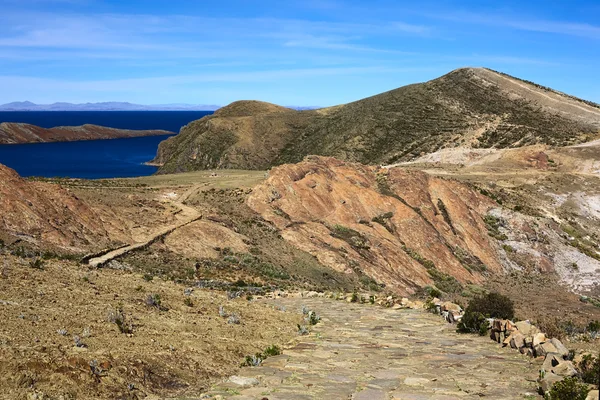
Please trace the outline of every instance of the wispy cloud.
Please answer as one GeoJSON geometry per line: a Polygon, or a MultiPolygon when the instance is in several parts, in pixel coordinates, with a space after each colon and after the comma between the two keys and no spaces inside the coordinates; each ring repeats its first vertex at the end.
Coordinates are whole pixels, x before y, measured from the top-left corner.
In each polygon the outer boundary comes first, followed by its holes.
{"type": "Polygon", "coordinates": [[[449,13],[431,14],[425,14],[427,17],[436,19],[463,23],[502,27],[511,28],[526,31],[585,37],[592,39],[600,39],[600,26],[583,23],[522,18],[522,17],[464,12],[447,12],[449,13]]]}

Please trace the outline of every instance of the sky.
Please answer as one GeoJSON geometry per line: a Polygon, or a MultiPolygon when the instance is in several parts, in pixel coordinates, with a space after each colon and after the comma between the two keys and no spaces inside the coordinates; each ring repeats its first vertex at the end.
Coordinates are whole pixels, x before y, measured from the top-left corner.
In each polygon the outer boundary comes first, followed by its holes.
{"type": "Polygon", "coordinates": [[[124,101],[143,104],[165,104],[176,103],[224,105],[239,99],[256,99],[289,106],[326,106],[350,102],[408,84],[427,81],[464,66],[484,66],[600,103],[600,0],[546,1],[378,1],[323,0],[279,1],[93,0],[0,0],[0,103],[26,100],[38,103],[124,101]]]}

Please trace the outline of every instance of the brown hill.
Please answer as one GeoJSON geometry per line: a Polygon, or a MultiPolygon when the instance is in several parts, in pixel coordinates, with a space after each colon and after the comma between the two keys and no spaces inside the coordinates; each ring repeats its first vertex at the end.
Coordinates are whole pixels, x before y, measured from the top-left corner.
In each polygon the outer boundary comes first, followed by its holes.
{"type": "Polygon", "coordinates": [[[125,138],[129,137],[150,136],[175,134],[172,132],[161,130],[134,130],[118,129],[88,124],[80,126],[66,126],[56,127],[48,129],[29,124],[21,123],[6,123],[0,123],[0,144],[10,144],[29,143],[70,141],[104,139],[125,138]]]}
{"type": "Polygon", "coordinates": [[[65,189],[57,185],[47,183],[27,181],[23,179],[13,170],[0,164],[0,233],[9,235],[31,243],[43,245],[51,245],[78,250],[94,248],[101,248],[109,243],[108,234],[100,217],[82,201],[65,189]]]}
{"type": "Polygon", "coordinates": [[[305,156],[311,154],[334,156],[341,159],[369,164],[386,164],[407,160],[448,147],[465,146],[475,148],[504,148],[540,143],[551,145],[564,145],[580,143],[596,137],[600,129],[600,106],[529,82],[483,68],[461,68],[432,81],[407,86],[348,104],[318,110],[296,111],[265,103],[244,101],[236,102],[182,128],[180,134],[161,143],[155,161],[162,166],[159,172],[164,173],[213,168],[265,169],[275,165],[300,161],[305,156]]]}

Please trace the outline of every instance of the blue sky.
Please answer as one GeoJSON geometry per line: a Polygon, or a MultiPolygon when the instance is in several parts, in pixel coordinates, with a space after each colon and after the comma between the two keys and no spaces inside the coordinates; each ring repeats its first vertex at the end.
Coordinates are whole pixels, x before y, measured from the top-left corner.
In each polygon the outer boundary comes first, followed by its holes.
{"type": "Polygon", "coordinates": [[[257,99],[285,105],[331,105],[348,102],[408,84],[432,79],[462,66],[486,66],[600,103],[600,2],[596,0],[582,1],[377,1],[310,0],[296,1],[233,1],[135,0],[105,1],[83,0],[0,0],[0,103],[28,100],[39,103],[62,102],[126,101],[145,104],[185,103],[222,105],[238,99],[257,99]]]}

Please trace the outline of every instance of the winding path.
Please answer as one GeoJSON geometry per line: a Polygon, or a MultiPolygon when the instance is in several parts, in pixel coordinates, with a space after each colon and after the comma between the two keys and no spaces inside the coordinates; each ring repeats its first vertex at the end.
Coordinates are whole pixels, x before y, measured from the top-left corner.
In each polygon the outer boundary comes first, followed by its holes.
{"type": "Polygon", "coordinates": [[[159,239],[186,225],[201,219],[202,215],[195,209],[184,204],[183,202],[192,193],[199,188],[193,186],[178,197],[177,200],[166,198],[165,199],[180,209],[183,217],[178,222],[159,229],[148,236],[142,241],[118,248],[100,256],[92,258],[88,261],[88,265],[92,267],[100,267],[109,262],[130,252],[147,247],[159,239]]]}

